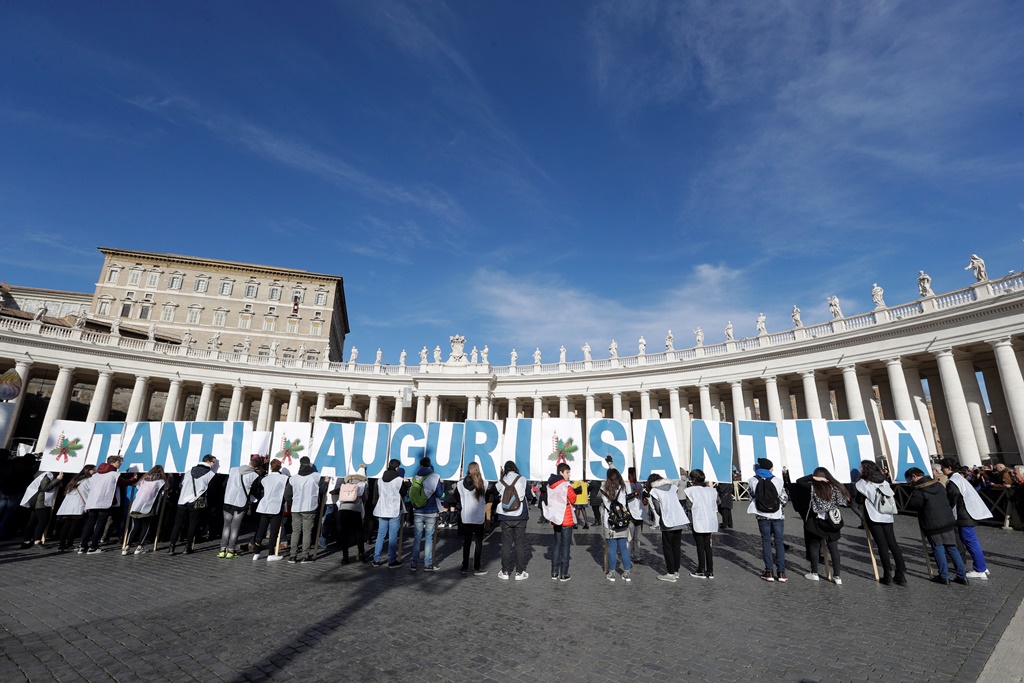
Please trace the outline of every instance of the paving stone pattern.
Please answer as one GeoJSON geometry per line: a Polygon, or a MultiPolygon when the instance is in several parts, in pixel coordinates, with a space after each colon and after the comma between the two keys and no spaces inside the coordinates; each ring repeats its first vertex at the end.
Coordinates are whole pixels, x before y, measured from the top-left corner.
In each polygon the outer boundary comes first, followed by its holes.
{"type": "Polygon", "coordinates": [[[715,580],[697,580],[685,575],[696,555],[691,541],[684,533],[684,573],[675,585],[654,579],[662,566],[659,534],[648,531],[644,539],[646,565],[634,566],[632,583],[606,581],[601,570],[603,544],[596,530],[576,532],[570,583],[550,581],[550,529],[531,520],[527,539],[532,545],[527,581],[500,581],[500,532],[485,539],[485,576],[460,575],[461,543],[454,530],[439,530],[440,572],[430,573],[340,563],[340,554],[327,554],[311,564],[252,562],[250,556],[218,561],[214,544],[203,544],[193,556],[153,554],[123,557],[113,550],[93,556],[18,549],[16,545],[0,547],[0,681],[317,681],[526,681],[577,680],[618,682],[631,680],[718,681],[971,681],[977,677],[1024,596],[1024,534],[986,527],[980,530],[993,578],[951,588],[929,584],[915,518],[900,517],[896,529],[911,568],[908,588],[874,584],[863,531],[847,526],[842,543],[844,585],[806,581],[801,524],[792,512],[787,519],[789,584],[761,582],[760,542],[753,518],[736,513],[737,529],[720,533],[715,540],[715,580]]]}

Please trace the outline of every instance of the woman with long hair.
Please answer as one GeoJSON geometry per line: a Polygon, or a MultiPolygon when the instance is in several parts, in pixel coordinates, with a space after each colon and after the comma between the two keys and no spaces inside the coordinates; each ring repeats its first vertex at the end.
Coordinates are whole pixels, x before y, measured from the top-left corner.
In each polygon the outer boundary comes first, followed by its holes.
{"type": "Polygon", "coordinates": [[[497,513],[502,533],[502,544],[501,548],[502,568],[498,575],[498,579],[509,580],[514,573],[514,580],[525,580],[530,575],[526,571],[526,562],[525,533],[528,520],[528,505],[526,500],[527,480],[521,476],[514,461],[509,460],[505,463],[501,476],[496,484],[496,490],[498,497],[497,513]]]}
{"type": "Polygon", "coordinates": [[[223,522],[220,548],[216,558],[231,559],[237,555],[237,542],[242,522],[249,508],[253,483],[259,479],[263,460],[261,455],[255,454],[250,457],[250,463],[229,469],[222,508],[223,522]]]}
{"type": "Polygon", "coordinates": [[[611,582],[615,581],[617,558],[621,556],[622,568],[622,579],[627,582],[631,582],[631,557],[628,545],[629,529],[632,525],[630,519],[622,520],[623,512],[628,519],[627,504],[627,486],[620,473],[615,467],[607,470],[606,480],[600,490],[600,498],[602,502],[602,517],[605,536],[607,540],[608,570],[606,577],[611,582]]]}
{"type": "Polygon", "coordinates": [[[627,494],[627,507],[633,521],[629,529],[628,545],[632,560],[637,564],[644,564],[641,554],[640,540],[642,535],[644,521],[647,517],[647,496],[643,486],[638,482],[636,468],[630,466],[627,470],[628,489],[627,494]]]}
{"type": "Polygon", "coordinates": [[[42,548],[42,538],[46,532],[49,525],[51,510],[64,473],[59,473],[55,476],[47,471],[40,471],[27,488],[19,505],[30,510],[31,515],[24,531],[24,538],[21,548],[29,548],[35,545],[42,548]]]}
{"type": "Polygon", "coordinates": [[[662,544],[666,573],[657,577],[658,580],[673,582],[678,581],[681,562],[681,539],[682,529],[690,522],[678,497],[678,486],[674,481],[667,479],[656,473],[652,473],[647,480],[650,496],[650,501],[655,517],[655,525],[661,530],[662,544]]]}
{"type": "Polygon", "coordinates": [[[81,533],[85,521],[86,513],[85,505],[89,492],[89,478],[95,473],[96,465],[87,465],[65,486],[65,496],[57,512],[59,527],[58,553],[70,550],[74,539],[78,538],[81,533]]]}
{"type": "Polygon", "coordinates": [[[719,530],[717,510],[719,495],[715,487],[708,485],[703,470],[695,469],[689,473],[690,486],[684,490],[684,496],[690,505],[691,529],[697,552],[697,570],[690,573],[690,577],[712,579],[714,577],[711,535],[719,530]]]}
{"type": "Polygon", "coordinates": [[[806,554],[811,570],[804,578],[818,582],[819,551],[822,540],[826,543],[832,563],[833,582],[837,585],[842,585],[841,574],[841,560],[838,545],[843,523],[840,506],[849,504],[851,497],[845,486],[836,480],[832,474],[825,467],[817,467],[811,475],[800,478],[794,483],[810,490],[810,506],[804,521],[806,554]]]}
{"type": "Polygon", "coordinates": [[[486,516],[486,506],[485,495],[487,488],[487,482],[483,479],[478,462],[471,462],[468,467],[466,477],[458,483],[456,488],[461,505],[461,518],[463,534],[463,558],[460,571],[464,573],[468,572],[470,550],[472,542],[476,541],[474,556],[474,575],[480,576],[488,573],[481,567],[483,535],[486,516]]]}
{"type": "Polygon", "coordinates": [[[879,503],[887,497],[890,501],[894,499],[894,493],[881,470],[874,461],[866,460],[860,464],[861,475],[855,486],[858,503],[862,504],[865,512],[864,521],[875,543],[883,569],[883,575],[879,580],[884,586],[894,582],[899,585],[906,585],[906,568],[904,558],[894,535],[894,515],[879,510],[879,503]],[[896,571],[893,577],[890,554],[895,561],[896,571]]]}
{"type": "Polygon", "coordinates": [[[148,535],[154,518],[160,509],[158,503],[160,496],[166,491],[167,476],[162,466],[156,465],[143,476],[139,483],[138,488],[129,512],[129,516],[132,521],[127,545],[122,551],[122,555],[129,555],[131,545],[135,545],[134,555],[139,555],[146,552],[144,546],[148,540],[148,535]]]}

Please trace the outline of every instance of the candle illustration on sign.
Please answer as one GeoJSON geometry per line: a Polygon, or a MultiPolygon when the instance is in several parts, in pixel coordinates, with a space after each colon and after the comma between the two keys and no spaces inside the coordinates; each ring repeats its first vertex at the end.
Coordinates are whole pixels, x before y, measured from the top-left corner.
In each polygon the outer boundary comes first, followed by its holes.
{"type": "Polygon", "coordinates": [[[569,462],[575,459],[573,454],[578,450],[578,446],[574,444],[572,436],[565,440],[559,439],[556,432],[552,437],[553,451],[548,457],[549,460],[556,461],[556,465],[569,462]]]}
{"type": "Polygon", "coordinates": [[[83,448],[78,437],[69,440],[62,430],[57,441],[57,446],[50,451],[50,455],[55,455],[58,462],[63,458],[63,462],[67,463],[71,457],[79,457],[77,452],[83,448]]]}
{"type": "Polygon", "coordinates": [[[290,441],[285,434],[282,438],[281,450],[276,453],[274,457],[281,461],[282,466],[287,466],[293,464],[293,456],[297,456],[298,453],[304,450],[304,447],[301,443],[301,438],[296,438],[290,441]]]}

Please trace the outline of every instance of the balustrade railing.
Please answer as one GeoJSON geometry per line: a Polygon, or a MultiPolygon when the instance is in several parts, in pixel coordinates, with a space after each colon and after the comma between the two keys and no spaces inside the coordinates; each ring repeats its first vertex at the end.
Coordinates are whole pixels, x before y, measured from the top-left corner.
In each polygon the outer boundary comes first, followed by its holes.
{"type": "Polygon", "coordinates": [[[943,310],[951,307],[958,306],[973,302],[977,299],[976,291],[972,288],[963,290],[942,295],[935,298],[935,305],[938,310],[943,310]]]}

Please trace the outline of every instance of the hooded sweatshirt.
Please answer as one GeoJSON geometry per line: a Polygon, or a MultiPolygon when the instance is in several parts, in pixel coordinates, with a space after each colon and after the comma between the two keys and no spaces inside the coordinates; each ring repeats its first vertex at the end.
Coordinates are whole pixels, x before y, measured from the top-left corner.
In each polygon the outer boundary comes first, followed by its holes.
{"type": "Polygon", "coordinates": [[[457,489],[461,505],[461,520],[463,524],[484,524],[486,516],[486,498],[487,482],[483,481],[484,494],[477,498],[476,491],[471,477],[467,476],[457,483],[457,489]]]}
{"type": "Polygon", "coordinates": [[[574,507],[576,500],[576,494],[567,480],[560,475],[556,473],[550,476],[545,488],[546,500],[542,502],[545,518],[555,526],[570,527],[575,525],[575,518],[574,507]]]}
{"type": "Polygon", "coordinates": [[[775,477],[770,470],[762,469],[755,469],[755,477],[751,478],[748,483],[750,492],[750,501],[747,512],[763,518],[772,519],[783,519],[785,505],[788,500],[788,495],[785,490],[784,484],[781,478],[775,477]],[[763,512],[756,509],[756,505],[754,491],[759,484],[764,485],[773,485],[777,488],[780,502],[779,508],[776,512],[770,513],[763,512]],[[758,477],[765,481],[758,480],[758,477]]]}
{"type": "Polygon", "coordinates": [[[914,485],[912,493],[907,505],[907,509],[918,512],[918,518],[919,526],[926,535],[936,535],[953,530],[955,521],[946,492],[941,483],[928,476],[924,476],[914,485]]]}
{"type": "MultiPolygon", "coordinates": [[[[653,483],[650,490],[650,498],[655,513],[656,523],[662,531],[672,531],[681,530],[689,521],[678,497],[677,486],[672,480],[661,479],[653,483]]],[[[715,516],[717,521],[717,511],[715,516]]]]}
{"type": "Polygon", "coordinates": [[[291,501],[291,509],[292,513],[315,512],[319,505],[320,473],[311,465],[301,465],[297,475],[292,476],[289,480],[284,499],[291,501]]]}
{"type": "Polygon", "coordinates": [[[402,494],[404,471],[400,468],[396,470],[389,469],[385,471],[380,480],[378,487],[378,500],[373,512],[378,519],[392,519],[400,516],[402,505],[402,494]]]}
{"type": "Polygon", "coordinates": [[[224,507],[231,506],[237,511],[244,509],[248,503],[253,484],[259,476],[257,471],[247,464],[230,469],[224,496],[224,507]]]}
{"type": "Polygon", "coordinates": [[[414,510],[414,514],[437,514],[438,510],[438,502],[443,496],[444,488],[444,484],[440,476],[436,475],[431,467],[421,467],[414,476],[424,478],[423,484],[424,492],[427,496],[427,504],[422,508],[418,508],[414,510]]]}
{"type": "Polygon", "coordinates": [[[108,509],[119,505],[120,499],[118,484],[119,475],[116,467],[107,463],[99,464],[96,472],[90,479],[91,484],[86,506],[86,510],[101,509],[108,509]]]}
{"type": "Polygon", "coordinates": [[[181,489],[179,494],[178,505],[184,505],[193,503],[208,490],[210,482],[216,474],[208,463],[202,462],[192,468],[184,477],[181,484],[181,489]]]}
{"type": "Polygon", "coordinates": [[[40,472],[33,480],[27,488],[19,506],[32,509],[47,508],[52,507],[59,482],[54,475],[49,472],[40,472]]]}
{"type": "Polygon", "coordinates": [[[855,488],[859,495],[858,500],[862,503],[870,521],[877,524],[888,524],[894,522],[894,515],[880,513],[876,507],[880,492],[892,497],[894,493],[883,475],[879,472],[870,478],[861,477],[856,483],[855,488]]]}

